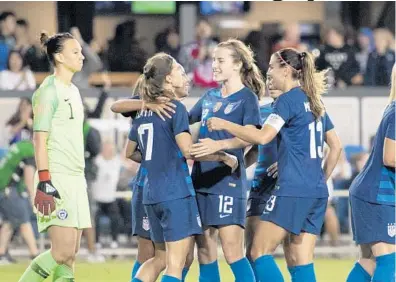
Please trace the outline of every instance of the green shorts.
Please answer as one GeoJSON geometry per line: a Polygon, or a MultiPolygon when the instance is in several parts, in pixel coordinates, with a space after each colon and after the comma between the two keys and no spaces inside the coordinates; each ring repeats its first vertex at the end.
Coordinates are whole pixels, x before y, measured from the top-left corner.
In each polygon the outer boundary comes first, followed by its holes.
{"type": "MultiPolygon", "coordinates": [[[[91,228],[91,222],[90,209],[88,200],[86,180],[84,176],[77,176],[55,173],[51,173],[51,182],[58,191],[61,197],[61,201],[57,202],[56,211],[49,217],[41,217],[37,216],[38,232],[46,232],[49,227],[55,225],[55,226],[70,227],[80,229],[91,228]]],[[[38,182],[38,175],[36,171],[34,182],[34,186],[36,189],[38,182]]]]}

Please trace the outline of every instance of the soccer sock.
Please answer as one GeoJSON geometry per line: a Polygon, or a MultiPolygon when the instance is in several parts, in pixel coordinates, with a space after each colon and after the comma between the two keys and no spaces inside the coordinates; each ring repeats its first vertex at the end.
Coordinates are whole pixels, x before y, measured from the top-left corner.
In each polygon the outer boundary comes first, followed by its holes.
{"type": "Polygon", "coordinates": [[[161,278],[161,282],[180,282],[181,280],[175,277],[170,276],[166,275],[163,275],[162,280],[161,278]]]}
{"type": "Polygon", "coordinates": [[[254,262],[251,260],[249,260],[249,262],[254,274],[256,282],[259,282],[259,277],[258,279],[257,273],[254,262]]]}
{"type": "Polygon", "coordinates": [[[395,278],[395,257],[396,253],[392,253],[385,255],[376,257],[376,268],[373,275],[372,282],[393,282],[395,278]]]}
{"type": "Polygon", "coordinates": [[[133,282],[143,282],[143,281],[137,278],[133,278],[132,281],[133,282]]]}
{"type": "Polygon", "coordinates": [[[183,268],[182,275],[182,280],[180,281],[184,282],[189,270],[188,268],[183,268]]]}
{"type": "Polygon", "coordinates": [[[141,265],[138,260],[136,260],[133,267],[131,275],[131,282],[132,280],[136,275],[141,265]]]}
{"type": "Polygon", "coordinates": [[[311,264],[295,266],[293,267],[288,267],[288,269],[291,275],[292,281],[293,282],[316,282],[316,280],[314,270],[314,265],[312,262],[311,264]]]}
{"type": "Polygon", "coordinates": [[[53,282],[74,282],[74,274],[72,269],[68,266],[63,264],[64,265],[59,265],[55,270],[53,277],[53,282]]]}
{"type": "Polygon", "coordinates": [[[19,281],[20,282],[40,282],[45,280],[51,273],[53,271],[59,266],[52,256],[51,251],[52,250],[47,250],[47,251],[41,254],[34,259],[29,266],[25,271],[19,281]]]}
{"type": "Polygon", "coordinates": [[[348,282],[369,282],[371,281],[371,277],[369,273],[357,262],[356,262],[354,266],[348,276],[347,281],[348,282]]]}
{"type": "Polygon", "coordinates": [[[259,281],[284,282],[284,280],[282,274],[279,269],[272,255],[264,255],[255,260],[254,265],[255,263],[255,267],[259,281]]]}
{"type": "Polygon", "coordinates": [[[199,282],[220,282],[220,276],[218,264],[218,262],[217,260],[213,262],[208,264],[200,264],[200,271],[199,278],[199,282]]]}
{"type": "Polygon", "coordinates": [[[245,257],[231,264],[230,265],[230,266],[235,277],[235,281],[238,282],[252,282],[256,281],[254,275],[253,271],[249,263],[248,259],[245,257]]]}

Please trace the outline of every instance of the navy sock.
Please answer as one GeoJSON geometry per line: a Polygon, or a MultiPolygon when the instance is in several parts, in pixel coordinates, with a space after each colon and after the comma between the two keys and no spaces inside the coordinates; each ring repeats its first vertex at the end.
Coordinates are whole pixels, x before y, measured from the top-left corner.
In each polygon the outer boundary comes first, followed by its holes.
{"type": "Polygon", "coordinates": [[[181,280],[175,277],[169,276],[167,275],[163,275],[161,281],[162,282],[180,282],[181,280]]]}
{"type": "Polygon", "coordinates": [[[282,274],[279,269],[272,255],[264,255],[255,260],[254,265],[255,263],[255,267],[259,281],[284,282],[284,280],[282,274]]]}
{"type": "Polygon", "coordinates": [[[295,266],[296,267],[289,267],[288,269],[291,275],[292,281],[293,282],[316,282],[316,280],[314,270],[314,265],[312,262],[311,264],[295,266]]]}
{"type": "Polygon", "coordinates": [[[243,258],[231,264],[230,265],[231,268],[236,280],[236,282],[252,282],[256,281],[254,276],[253,269],[252,269],[248,260],[246,257],[243,258]]]}
{"type": "Polygon", "coordinates": [[[136,274],[138,271],[141,265],[137,260],[136,260],[133,267],[131,275],[131,282],[132,280],[136,275],[136,274]]]}
{"type": "Polygon", "coordinates": [[[371,277],[369,273],[368,273],[357,261],[349,274],[347,278],[347,282],[371,282],[371,277]]]}
{"type": "Polygon", "coordinates": [[[257,273],[254,262],[251,260],[249,260],[249,262],[253,271],[256,281],[257,282],[259,282],[259,277],[258,279],[257,273]]]}

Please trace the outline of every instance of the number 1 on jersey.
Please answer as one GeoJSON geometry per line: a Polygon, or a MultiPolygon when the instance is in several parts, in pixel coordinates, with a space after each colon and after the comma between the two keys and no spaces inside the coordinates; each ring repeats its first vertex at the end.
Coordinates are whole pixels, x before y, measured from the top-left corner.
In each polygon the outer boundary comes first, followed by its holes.
{"type": "Polygon", "coordinates": [[[143,158],[147,161],[150,161],[152,157],[153,139],[153,131],[154,131],[152,123],[147,124],[143,124],[139,126],[138,131],[139,137],[142,145],[144,144],[143,140],[143,136],[146,130],[148,132],[147,143],[144,147],[145,147],[145,158],[143,158]]]}
{"type": "Polygon", "coordinates": [[[323,158],[323,150],[322,146],[323,140],[323,125],[321,121],[319,120],[320,121],[310,123],[309,125],[310,137],[310,155],[312,159],[316,159],[318,154],[319,158],[323,158]],[[316,132],[320,132],[320,145],[316,146],[316,132]],[[315,129],[315,125],[316,123],[316,127],[315,129]]]}

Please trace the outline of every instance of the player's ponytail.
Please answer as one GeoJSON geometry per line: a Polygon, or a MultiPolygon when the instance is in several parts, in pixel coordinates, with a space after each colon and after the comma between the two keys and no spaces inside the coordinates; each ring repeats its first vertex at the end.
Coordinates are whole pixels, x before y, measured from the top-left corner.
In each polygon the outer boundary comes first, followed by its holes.
{"type": "Polygon", "coordinates": [[[391,88],[390,92],[389,99],[388,103],[390,104],[391,103],[395,100],[396,96],[396,63],[393,67],[392,71],[391,80],[391,88]]]}
{"type": "Polygon", "coordinates": [[[171,98],[175,97],[174,91],[170,89],[167,89],[164,87],[166,76],[170,74],[172,70],[173,64],[176,61],[170,55],[163,53],[158,53],[149,59],[143,69],[143,73],[140,78],[140,82],[138,83],[139,93],[142,99],[148,102],[152,102],[157,100],[157,98],[164,96],[171,98]]]}
{"type": "Polygon", "coordinates": [[[262,75],[260,71],[255,62],[254,55],[253,51],[241,41],[236,39],[229,39],[229,40],[219,43],[218,46],[219,47],[231,49],[233,58],[235,63],[241,63],[242,65],[240,74],[242,82],[245,86],[249,88],[257,95],[259,99],[265,94],[266,88],[264,80],[262,75]]]}
{"type": "Polygon", "coordinates": [[[44,31],[43,30],[40,34],[40,42],[42,46],[45,51],[50,62],[55,65],[55,59],[54,55],[63,51],[65,41],[69,39],[74,39],[74,37],[69,33],[60,33],[56,34],[53,36],[49,37],[48,32],[44,31]]]}
{"type": "Polygon", "coordinates": [[[318,118],[324,114],[324,106],[321,100],[321,95],[327,91],[326,75],[325,77],[326,71],[316,72],[315,65],[313,57],[310,53],[306,52],[301,53],[296,50],[292,48],[286,48],[282,49],[276,53],[279,58],[279,62],[281,66],[290,66],[293,71],[293,78],[299,80],[302,86],[302,88],[307,96],[310,104],[310,108],[315,117],[318,118]]]}

